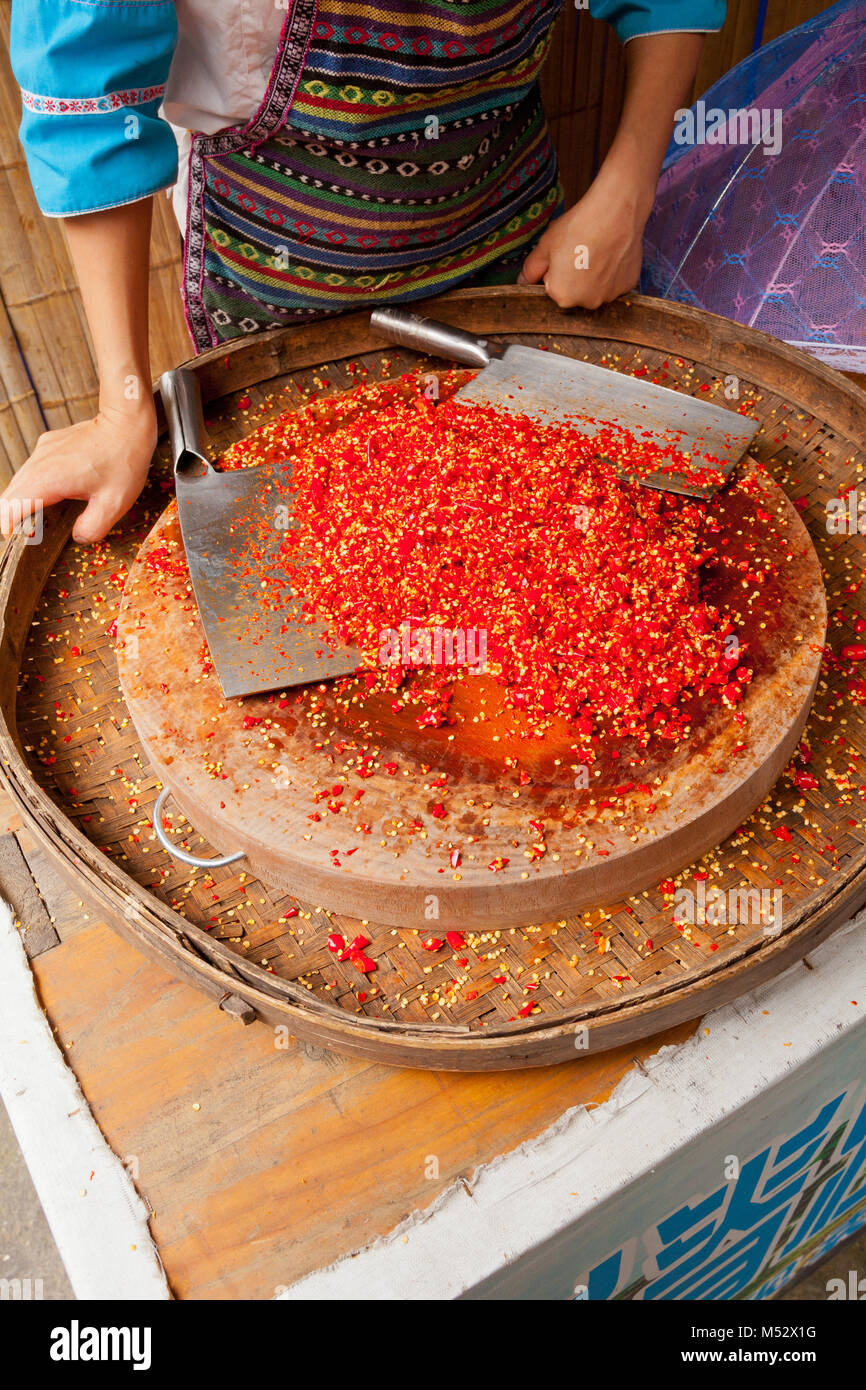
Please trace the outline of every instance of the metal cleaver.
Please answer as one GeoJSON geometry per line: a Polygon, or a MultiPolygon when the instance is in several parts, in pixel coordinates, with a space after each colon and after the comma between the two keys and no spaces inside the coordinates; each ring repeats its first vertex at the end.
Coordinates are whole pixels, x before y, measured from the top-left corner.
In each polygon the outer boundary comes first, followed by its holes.
{"type": "MultiPolygon", "coordinates": [[[[516,345],[497,347],[460,329],[395,308],[383,308],[371,313],[371,324],[390,342],[481,369],[478,375],[453,396],[457,402],[489,405],[506,413],[526,414],[542,423],[564,423],[584,434],[595,434],[599,422],[625,428],[639,439],[670,445],[695,457],[699,469],[706,455],[718,460],[725,478],[742,457],[759,427],[758,422],[709,402],[606,368],[548,351],[516,345]]],[[[706,499],[718,489],[675,472],[664,471],[636,479],[648,487],[706,499]]]]}
{"type": "Polygon", "coordinates": [[[285,492],[275,487],[277,472],[284,483],[289,464],[223,471],[215,470],[207,456],[199,383],[195,373],[186,367],[165,372],[160,379],[160,391],[169,427],[180,525],[191,579],[214,668],[225,696],[232,697],[260,693],[328,679],[354,671],[364,660],[353,647],[328,648],[318,625],[301,622],[297,617],[302,597],[280,587],[278,602],[272,610],[262,601],[262,572],[278,565],[281,539],[286,530],[277,526],[277,504],[285,504],[285,492]]]}

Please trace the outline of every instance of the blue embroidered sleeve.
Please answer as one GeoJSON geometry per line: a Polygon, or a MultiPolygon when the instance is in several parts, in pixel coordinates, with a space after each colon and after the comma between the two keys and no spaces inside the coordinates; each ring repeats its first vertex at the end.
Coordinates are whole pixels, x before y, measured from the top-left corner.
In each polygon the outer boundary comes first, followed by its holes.
{"type": "Polygon", "coordinates": [[[589,0],[589,10],[593,17],[604,20],[610,24],[622,42],[637,37],[670,32],[713,32],[721,29],[726,16],[726,0],[589,0]]]}
{"type": "Polygon", "coordinates": [[[64,216],[105,209],[140,199],[175,182],[177,173],[177,147],[171,127],[157,115],[176,42],[177,22],[173,0],[13,0],[10,49],[13,69],[22,91],[21,139],[38,204],[48,216],[64,216]]]}

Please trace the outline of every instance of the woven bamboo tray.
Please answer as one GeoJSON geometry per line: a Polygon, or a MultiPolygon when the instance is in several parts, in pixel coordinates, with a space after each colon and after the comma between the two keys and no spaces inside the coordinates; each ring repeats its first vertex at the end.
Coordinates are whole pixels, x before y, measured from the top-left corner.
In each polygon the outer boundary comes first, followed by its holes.
{"type": "MultiPolygon", "coordinates": [[[[418,931],[359,923],[267,889],[243,864],[194,872],[163,853],[149,819],[160,785],[141,748],[119,693],[112,637],[124,574],[171,492],[170,471],[161,445],[148,493],[124,524],[95,552],[69,542],[74,507],[46,514],[43,543],[30,546],[19,536],[6,548],[0,568],[1,748],[3,781],[36,835],[99,912],[136,945],[212,995],[222,1008],[246,1023],[258,1018],[326,1046],[405,1066],[485,1070],[546,1064],[650,1034],[724,1003],[801,958],[866,900],[866,837],[858,762],[866,752],[856,668],[831,654],[826,659],[805,741],[810,761],[798,756],[757,812],[722,845],[676,877],[679,886],[781,890],[783,929],[769,937],[759,923],[677,925],[670,893],[657,888],[551,923],[466,936],[465,970],[446,949],[431,960],[418,931]],[[368,935],[379,970],[367,981],[326,951],[327,935],[368,935]]],[[[827,533],[825,504],[863,481],[858,442],[866,428],[866,397],[837,374],[761,334],[678,305],[634,297],[592,314],[561,314],[539,290],[452,292],[430,310],[477,333],[557,348],[627,371],[647,369],[664,383],[720,397],[736,388],[763,421],[751,453],[770,468],[810,529],[825,571],[833,651],[858,640],[854,624],[861,612],[862,535],[827,533]]],[[[211,438],[220,449],[313,391],[329,393],[350,388],[364,371],[378,379],[419,365],[414,354],[375,346],[365,313],[234,344],[197,360],[211,438]]],[[[207,844],[174,813],[175,837],[198,855],[212,852],[207,844]]]]}

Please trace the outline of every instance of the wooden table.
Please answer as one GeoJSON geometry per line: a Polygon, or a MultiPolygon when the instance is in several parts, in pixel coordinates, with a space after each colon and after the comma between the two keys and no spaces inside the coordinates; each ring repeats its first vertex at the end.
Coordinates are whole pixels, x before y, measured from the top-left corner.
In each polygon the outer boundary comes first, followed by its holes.
{"type": "MultiPolygon", "coordinates": [[[[866,1092],[861,1074],[866,1031],[866,947],[861,927],[843,930],[779,979],[696,1025],[687,1023],[646,1041],[548,1068],[491,1074],[406,1071],[339,1056],[263,1028],[242,1028],[200,993],[140,955],[63,886],[26,832],[1,808],[0,894],[22,900],[22,866],[34,873],[53,925],[40,924],[37,899],[22,907],[38,996],[106,1141],[135,1177],[170,1290],[180,1299],[491,1297],[519,1298],[702,1297],[767,1297],[813,1266],[866,1221],[866,1092]],[[683,1246],[672,1275],[657,1264],[664,1243],[683,1246]],[[705,1244],[696,1273],[690,1257],[697,1227],[705,1244]],[[679,1291],[668,1292],[680,1267],[689,1270],[679,1291]],[[790,1180],[771,1181],[783,1166],[790,1180]]],[[[98,1267],[114,1233],[94,1222],[85,1260],[98,1267]]]]}
{"type": "MultiPolygon", "coordinates": [[[[643,1043],[579,1058],[569,1064],[519,1073],[467,1074],[407,1071],[339,1056],[258,1027],[244,1029],[198,992],[154,965],[88,912],[3,805],[0,825],[21,845],[57,932],[31,960],[38,991],[63,1051],[111,1148],[122,1158],[137,1158],[138,1190],[152,1209],[151,1228],[173,1293],[179,1298],[259,1299],[391,1230],[415,1209],[427,1207],[449,1185],[544,1130],[571,1107],[602,1102],[627,1072],[666,1044],[682,1042],[697,1026],[684,1024],[643,1043]]],[[[11,896],[8,868],[0,870],[0,895],[11,896]]]]}

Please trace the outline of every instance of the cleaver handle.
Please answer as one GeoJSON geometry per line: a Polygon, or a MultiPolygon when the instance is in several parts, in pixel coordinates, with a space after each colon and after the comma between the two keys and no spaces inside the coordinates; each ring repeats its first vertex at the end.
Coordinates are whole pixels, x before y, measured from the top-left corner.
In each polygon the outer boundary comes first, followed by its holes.
{"type": "Polygon", "coordinates": [[[396,308],[385,308],[372,311],[370,324],[393,343],[455,360],[469,366],[483,368],[489,365],[492,356],[486,342],[458,328],[396,308]]]}
{"type": "Polygon", "coordinates": [[[210,471],[211,467],[208,457],[200,388],[196,374],[188,368],[181,367],[164,372],[160,377],[159,388],[168,424],[173,466],[176,473],[181,464],[187,464],[193,459],[202,461],[210,471]]]}

